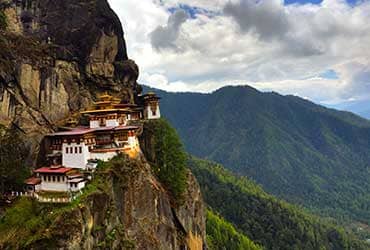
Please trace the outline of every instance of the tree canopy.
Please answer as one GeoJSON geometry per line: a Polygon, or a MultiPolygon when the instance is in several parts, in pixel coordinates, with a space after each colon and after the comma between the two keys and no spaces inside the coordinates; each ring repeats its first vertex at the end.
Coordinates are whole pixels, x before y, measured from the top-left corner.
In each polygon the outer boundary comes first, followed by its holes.
{"type": "Polygon", "coordinates": [[[189,162],[189,166],[199,182],[205,200],[209,207],[235,226],[237,230],[244,234],[255,243],[267,249],[365,249],[369,249],[365,242],[359,240],[356,236],[345,233],[344,229],[335,224],[330,220],[320,218],[310,214],[299,208],[276,198],[266,193],[262,188],[252,181],[245,177],[238,177],[232,174],[220,165],[207,161],[191,158],[189,162]]]}
{"type": "Polygon", "coordinates": [[[236,230],[234,226],[215,213],[208,209],[207,214],[207,222],[206,226],[207,238],[207,245],[210,250],[222,250],[226,249],[231,250],[259,250],[263,248],[255,244],[246,236],[236,230]]]}
{"type": "Polygon", "coordinates": [[[154,130],[154,134],[155,162],[153,168],[159,179],[168,187],[170,191],[177,200],[180,201],[186,188],[187,170],[186,166],[187,162],[187,155],[184,150],[183,145],[176,131],[168,122],[162,119],[156,121],[152,121],[150,126],[153,126],[154,130]]]}
{"type": "Polygon", "coordinates": [[[2,193],[16,189],[21,189],[23,185],[23,182],[29,173],[28,174],[28,169],[25,165],[25,161],[28,154],[26,144],[17,130],[12,128],[7,128],[3,126],[0,126],[0,192],[2,193]]]}

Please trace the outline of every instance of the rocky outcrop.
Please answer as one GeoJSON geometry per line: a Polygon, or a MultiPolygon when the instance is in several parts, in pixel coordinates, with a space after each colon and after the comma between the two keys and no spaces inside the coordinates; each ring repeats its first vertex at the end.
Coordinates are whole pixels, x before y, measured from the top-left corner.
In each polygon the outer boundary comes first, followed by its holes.
{"type": "Polygon", "coordinates": [[[0,32],[0,121],[8,125],[13,124],[26,134],[35,138],[35,143],[31,143],[31,152],[37,151],[37,145],[43,134],[52,131],[59,122],[74,113],[89,106],[99,92],[108,90],[112,93],[120,96],[129,103],[135,102],[135,96],[141,90],[136,81],[139,73],[138,67],[133,61],[128,59],[121,23],[106,0],[1,0],[0,9],[7,17],[7,29],[0,32]]]}
{"type": "MultiPolygon", "coordinates": [[[[0,0],[0,14],[5,13],[7,20],[7,30],[0,30],[0,123],[11,124],[23,132],[29,143],[31,155],[30,163],[35,163],[43,136],[55,129],[73,114],[89,106],[98,94],[107,90],[112,94],[119,96],[128,103],[135,103],[137,95],[141,90],[136,81],[140,72],[134,61],[128,59],[120,21],[105,0],[0,0]]],[[[26,241],[28,249],[182,249],[201,250],[205,244],[205,223],[204,206],[199,187],[194,177],[189,171],[187,175],[187,186],[182,203],[176,203],[163,184],[152,174],[151,167],[142,154],[138,159],[122,158],[113,162],[111,167],[95,173],[92,183],[79,200],[69,206],[54,210],[46,206],[51,211],[58,211],[58,216],[51,222],[47,220],[38,227],[38,236],[26,241]]],[[[5,243],[17,246],[17,241],[5,243]]],[[[148,145],[146,152],[153,147],[148,145]]]]}
{"type": "Polygon", "coordinates": [[[60,249],[150,249],[177,250],[181,249],[202,250],[205,243],[205,209],[200,192],[199,186],[189,170],[188,177],[188,187],[184,196],[185,201],[182,205],[174,206],[170,196],[163,185],[152,174],[149,165],[143,157],[134,160],[127,157],[113,161],[112,166],[99,176],[100,184],[95,192],[91,193],[75,208],[59,216],[53,226],[46,229],[45,238],[35,242],[34,248],[46,247],[60,249]]]}

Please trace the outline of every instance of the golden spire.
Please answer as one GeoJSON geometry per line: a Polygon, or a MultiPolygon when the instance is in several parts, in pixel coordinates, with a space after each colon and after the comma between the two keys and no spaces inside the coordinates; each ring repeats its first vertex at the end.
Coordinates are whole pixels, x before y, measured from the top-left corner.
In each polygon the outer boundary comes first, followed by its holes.
{"type": "Polygon", "coordinates": [[[111,95],[110,96],[106,90],[104,93],[98,96],[98,98],[102,101],[108,101],[112,99],[113,97],[111,95]]]}

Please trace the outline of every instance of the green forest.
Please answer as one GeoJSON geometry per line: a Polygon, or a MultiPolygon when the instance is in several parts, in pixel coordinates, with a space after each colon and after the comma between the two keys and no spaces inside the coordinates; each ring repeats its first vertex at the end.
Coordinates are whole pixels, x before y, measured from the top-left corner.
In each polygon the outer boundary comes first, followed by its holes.
{"type": "Polygon", "coordinates": [[[255,244],[246,236],[236,230],[234,226],[230,223],[226,221],[221,217],[210,210],[207,210],[207,224],[206,228],[207,234],[207,245],[210,250],[222,250],[226,249],[231,250],[259,250],[263,248],[255,244]]]}
{"type": "Polygon", "coordinates": [[[157,120],[144,122],[144,136],[141,137],[146,139],[140,143],[147,144],[148,149],[144,150],[147,158],[150,162],[154,172],[161,182],[164,183],[172,195],[178,203],[182,201],[182,196],[186,188],[187,165],[187,156],[182,143],[175,129],[164,119],[157,120]]]}
{"type": "Polygon", "coordinates": [[[297,207],[275,198],[263,191],[263,189],[254,182],[245,177],[238,177],[233,175],[220,165],[207,161],[194,158],[190,158],[189,165],[199,182],[206,202],[212,211],[216,212],[226,220],[234,225],[238,230],[249,238],[255,243],[267,249],[287,249],[287,245],[291,249],[367,249],[370,247],[352,235],[345,233],[344,229],[334,224],[333,221],[325,220],[310,214],[297,207]]]}
{"type": "Polygon", "coordinates": [[[370,219],[370,139],[370,122],[351,113],[328,109],[295,96],[284,96],[274,93],[264,93],[247,86],[241,87],[225,87],[210,94],[188,93],[171,93],[157,91],[162,98],[161,107],[162,113],[178,131],[188,152],[198,157],[212,160],[222,164],[235,173],[251,178],[263,186],[265,190],[292,203],[301,205],[325,216],[335,217],[341,220],[356,220],[369,225],[370,219]]]}

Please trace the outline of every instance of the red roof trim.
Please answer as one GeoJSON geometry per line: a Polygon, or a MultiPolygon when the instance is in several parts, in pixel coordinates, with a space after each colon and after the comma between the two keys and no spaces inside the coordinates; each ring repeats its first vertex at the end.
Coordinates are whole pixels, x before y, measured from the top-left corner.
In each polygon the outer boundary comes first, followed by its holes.
{"type": "Polygon", "coordinates": [[[77,178],[79,179],[74,179],[68,180],[68,183],[78,183],[85,182],[87,181],[83,178],[77,178]]]}
{"type": "Polygon", "coordinates": [[[69,131],[57,132],[55,133],[47,135],[49,136],[59,136],[82,135],[93,132],[107,131],[126,130],[135,130],[139,128],[140,127],[134,126],[117,126],[115,127],[101,127],[92,129],[90,128],[79,128],[69,131]]]}
{"type": "Polygon", "coordinates": [[[37,185],[41,183],[41,179],[36,177],[32,177],[27,179],[23,182],[26,184],[29,185],[37,185]]]}
{"type": "Polygon", "coordinates": [[[33,172],[38,173],[48,173],[53,174],[51,173],[58,174],[64,174],[72,170],[72,168],[63,167],[57,168],[43,167],[38,169],[37,169],[33,172]]]}

